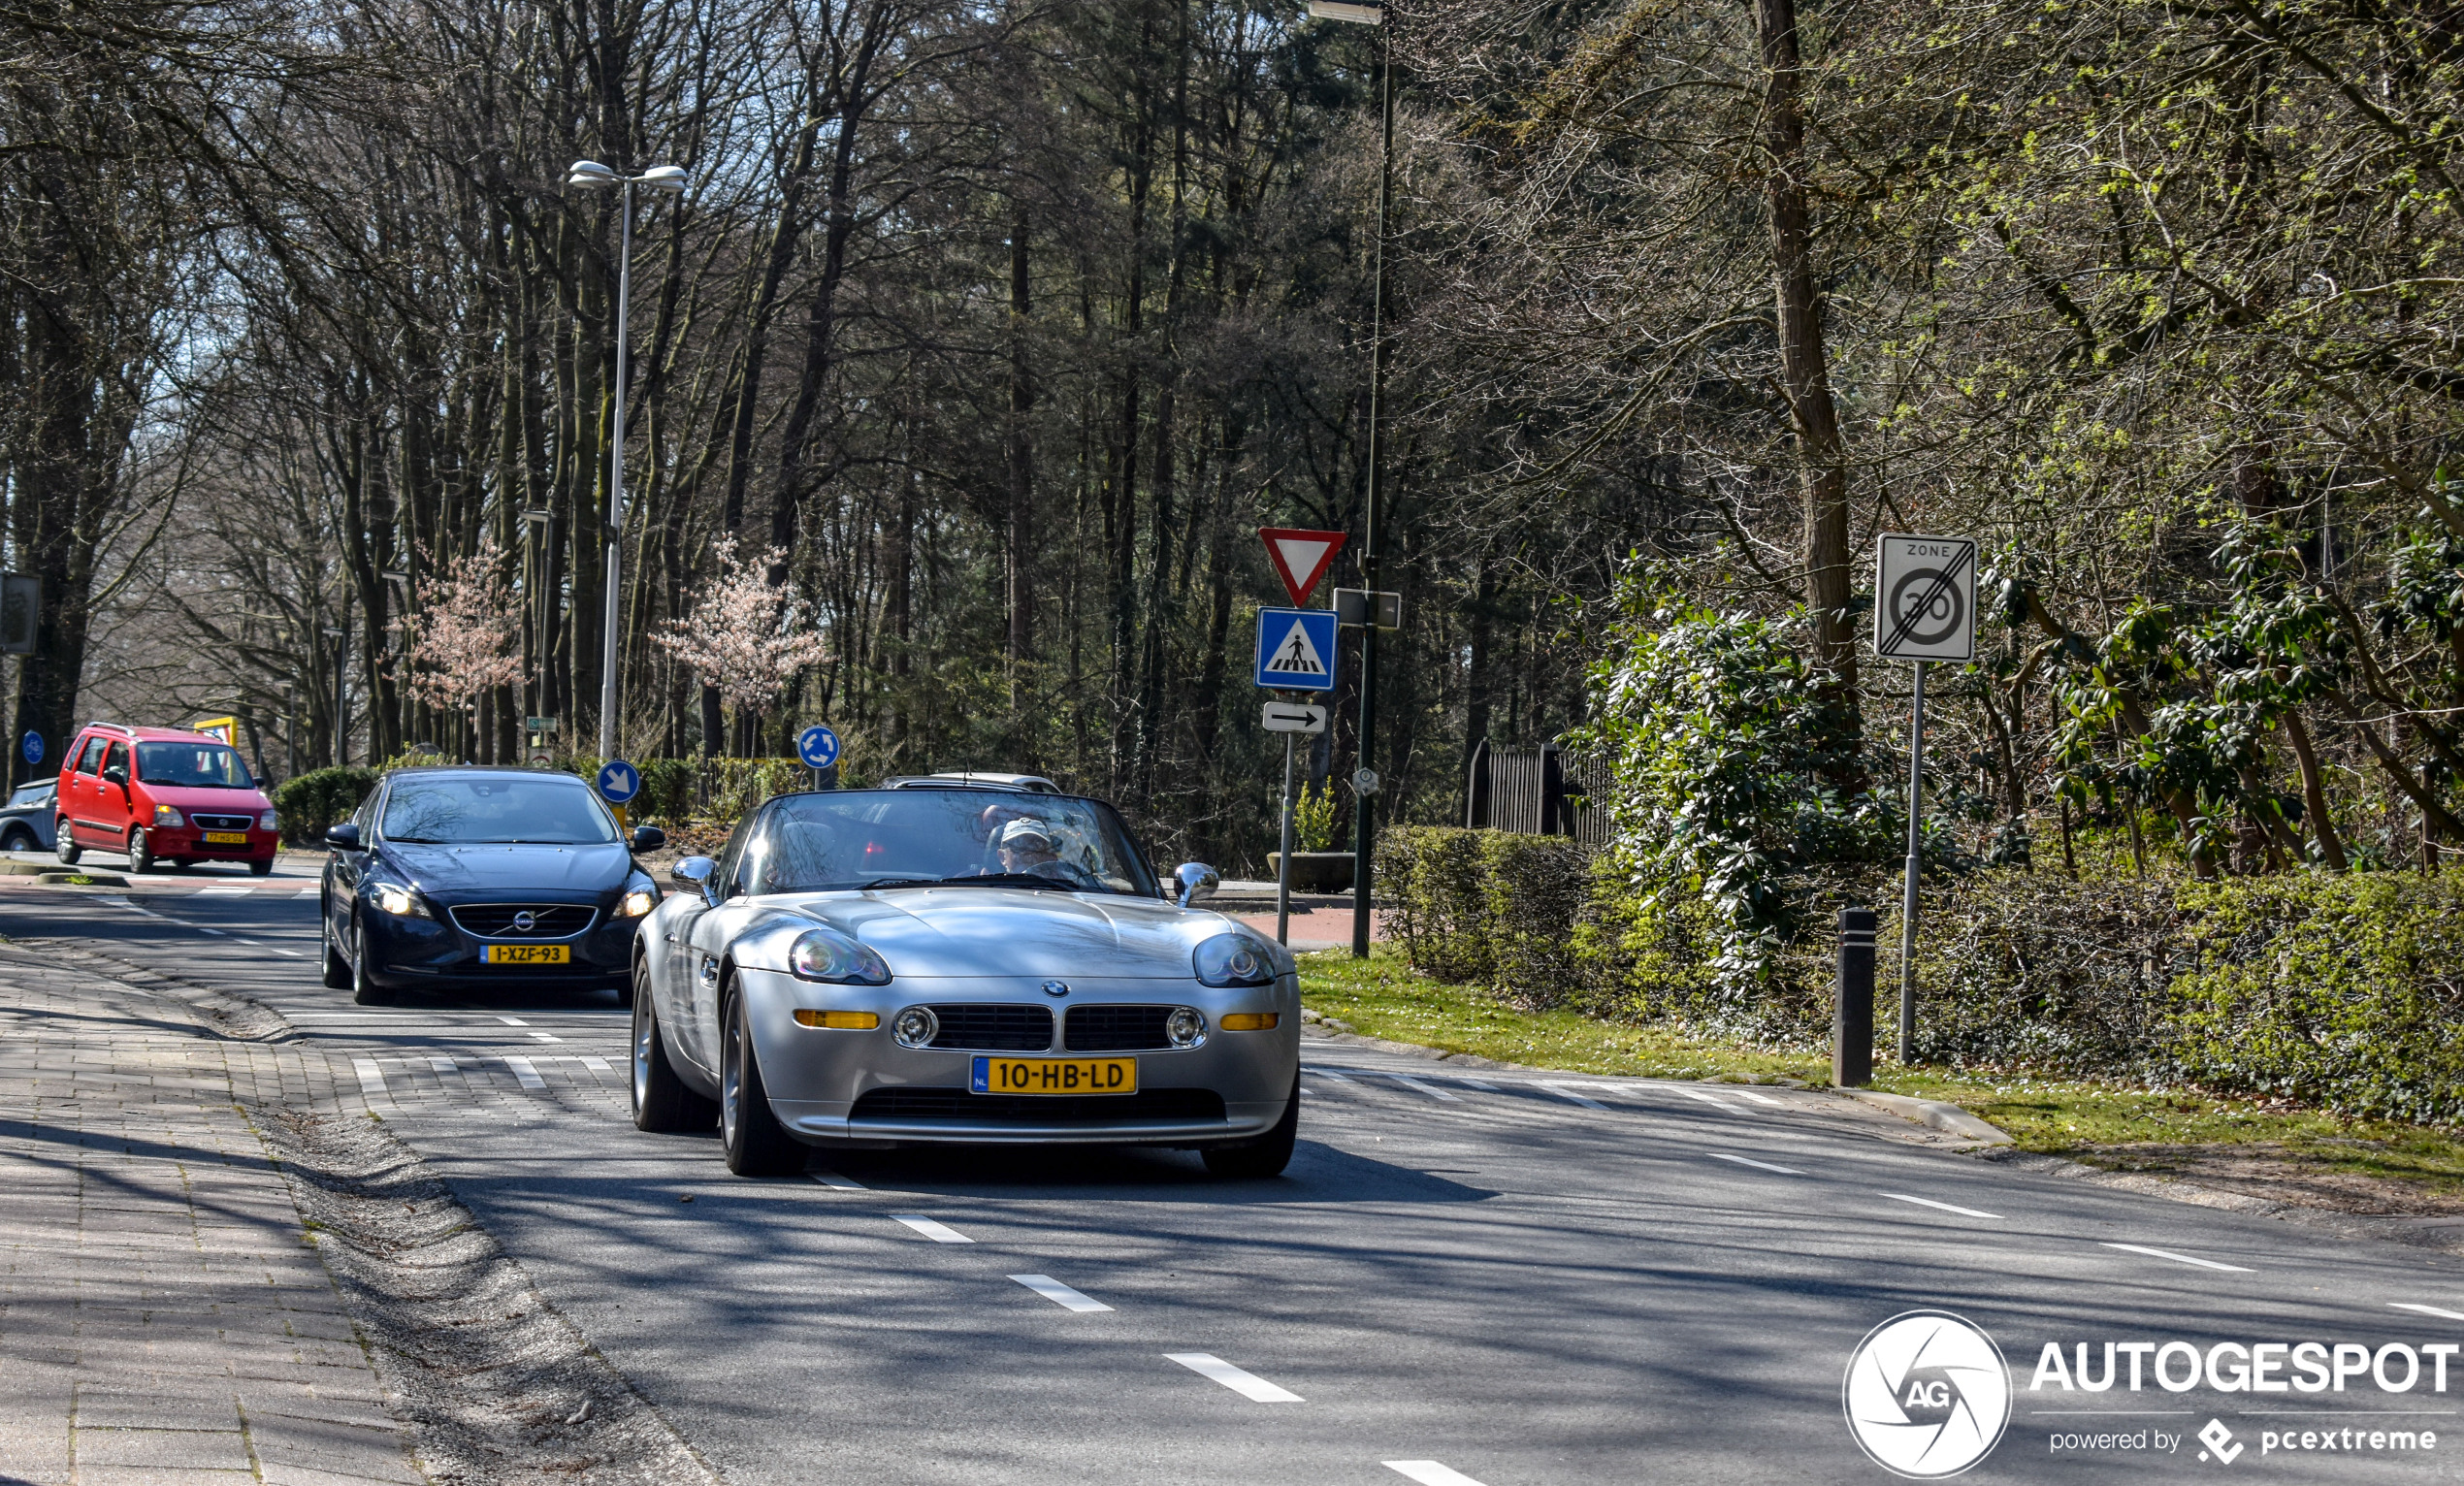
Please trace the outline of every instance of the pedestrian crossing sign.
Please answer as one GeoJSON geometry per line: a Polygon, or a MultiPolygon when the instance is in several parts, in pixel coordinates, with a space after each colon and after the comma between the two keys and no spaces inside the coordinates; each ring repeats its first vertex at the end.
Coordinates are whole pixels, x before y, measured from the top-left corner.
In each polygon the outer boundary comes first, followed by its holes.
{"type": "Polygon", "coordinates": [[[1336,616],[1332,610],[1273,609],[1260,610],[1256,661],[1256,686],[1281,691],[1331,691],[1335,689],[1336,616]]]}

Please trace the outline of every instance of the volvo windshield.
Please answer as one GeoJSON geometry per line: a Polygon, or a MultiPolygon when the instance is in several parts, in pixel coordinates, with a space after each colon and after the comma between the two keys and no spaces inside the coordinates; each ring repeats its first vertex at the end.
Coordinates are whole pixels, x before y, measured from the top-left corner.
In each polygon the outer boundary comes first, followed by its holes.
{"type": "Polygon", "coordinates": [[[379,829],[386,840],[411,844],[537,844],[569,845],[612,843],[619,840],[614,822],[579,779],[547,775],[528,777],[477,775],[397,779],[387,795],[379,829]]]}

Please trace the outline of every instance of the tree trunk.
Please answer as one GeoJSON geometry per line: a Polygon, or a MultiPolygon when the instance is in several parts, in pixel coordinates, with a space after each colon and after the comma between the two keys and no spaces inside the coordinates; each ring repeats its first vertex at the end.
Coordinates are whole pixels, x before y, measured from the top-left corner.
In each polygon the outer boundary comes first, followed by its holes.
{"type": "Polygon", "coordinates": [[[1813,622],[1817,661],[1830,676],[1826,689],[1838,763],[1834,783],[1861,788],[1864,778],[1854,759],[1862,728],[1856,701],[1857,664],[1854,619],[1849,612],[1851,584],[1846,454],[1829,380],[1820,291],[1816,284],[1800,87],[1800,60],[1795,0],[1755,0],[1755,16],[1766,74],[1763,133],[1782,383],[1803,461],[1805,593],[1813,622]]]}

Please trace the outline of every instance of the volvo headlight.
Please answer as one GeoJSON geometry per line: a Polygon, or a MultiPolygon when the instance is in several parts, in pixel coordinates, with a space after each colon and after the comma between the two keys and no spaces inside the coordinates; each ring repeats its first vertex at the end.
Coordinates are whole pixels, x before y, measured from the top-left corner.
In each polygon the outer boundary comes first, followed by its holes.
{"type": "Polygon", "coordinates": [[[658,895],[654,885],[647,878],[636,876],[629,882],[615,911],[615,917],[622,919],[637,918],[649,914],[657,905],[658,895]]]}
{"type": "Polygon", "coordinates": [[[791,972],[800,979],[838,984],[877,985],[889,984],[892,978],[891,970],[876,952],[843,933],[827,929],[814,929],[800,936],[792,947],[788,958],[791,972]]]}
{"type": "Polygon", "coordinates": [[[404,917],[433,918],[428,907],[416,892],[405,887],[392,884],[377,884],[371,888],[371,895],[376,907],[387,914],[404,917]]]}
{"type": "Polygon", "coordinates": [[[1244,934],[1228,933],[1214,937],[1199,945],[1193,954],[1196,979],[1211,986],[1256,985],[1269,984],[1276,978],[1273,962],[1264,947],[1257,940],[1244,934]]]}
{"type": "Polygon", "coordinates": [[[158,827],[178,828],[185,825],[185,820],[181,812],[175,807],[165,804],[158,804],[155,808],[153,824],[158,827]]]}

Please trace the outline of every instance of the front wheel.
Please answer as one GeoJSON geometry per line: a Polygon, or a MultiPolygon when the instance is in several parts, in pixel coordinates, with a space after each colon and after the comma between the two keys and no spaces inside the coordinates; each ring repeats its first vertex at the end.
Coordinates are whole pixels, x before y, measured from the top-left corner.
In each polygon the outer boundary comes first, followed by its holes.
{"type": "Polygon", "coordinates": [[[27,852],[37,849],[37,842],[30,831],[22,827],[13,827],[4,836],[0,836],[0,850],[12,852],[27,852]]]}
{"type": "Polygon", "coordinates": [[[1299,1077],[1296,1073],[1284,1114],[1268,1134],[1254,1142],[1236,1147],[1209,1148],[1201,1153],[1208,1169],[1214,1176],[1235,1179],[1259,1179],[1277,1177],[1286,1168],[1294,1152],[1300,1098],[1299,1077]]]}
{"type": "Polygon", "coordinates": [[[727,1166],[735,1175],[747,1177],[792,1176],[802,1171],[808,1160],[809,1150],[790,1137],[770,1108],[749,1029],[742,996],[729,996],[724,1015],[720,1120],[727,1166]]]}
{"type": "Polygon", "coordinates": [[[251,859],[248,865],[249,873],[255,877],[269,877],[272,873],[275,863],[274,857],[251,859]]]}
{"type": "Polygon", "coordinates": [[[143,827],[131,829],[128,840],[127,853],[131,873],[141,875],[146,874],[155,869],[156,861],[147,832],[143,827]]]}
{"type": "Polygon", "coordinates": [[[632,1048],[631,1099],[633,1121],[640,1130],[658,1133],[682,1133],[707,1131],[718,1116],[714,1102],[686,1086],[673,1069],[656,1015],[646,961],[635,966],[632,987],[632,1048]]]}
{"type": "Polygon", "coordinates": [[[368,950],[364,926],[354,915],[350,962],[350,979],[354,1002],[360,1005],[387,1005],[395,1001],[395,992],[374,983],[370,973],[368,950]]]}
{"type": "Polygon", "coordinates": [[[82,854],[81,848],[73,839],[68,822],[65,817],[57,820],[54,850],[57,857],[63,864],[74,865],[78,863],[82,854]]]}

